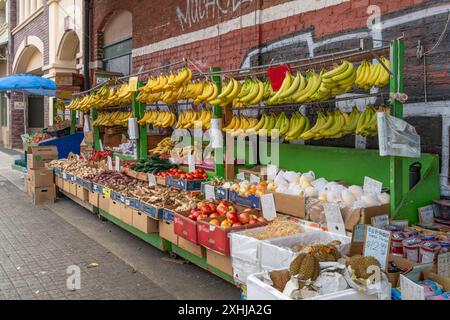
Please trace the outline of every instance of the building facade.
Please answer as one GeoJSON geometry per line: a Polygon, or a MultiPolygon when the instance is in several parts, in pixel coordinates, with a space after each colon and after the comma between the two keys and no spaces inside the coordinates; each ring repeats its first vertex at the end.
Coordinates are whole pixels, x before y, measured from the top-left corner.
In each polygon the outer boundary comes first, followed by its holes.
{"type": "MultiPolygon", "coordinates": [[[[79,91],[81,84],[75,74],[79,74],[81,63],[82,1],[60,0],[11,0],[7,2],[9,14],[8,21],[10,33],[8,48],[10,53],[8,64],[9,74],[29,73],[49,78],[57,82],[57,96],[61,98],[70,98],[71,91],[79,91]]],[[[21,149],[22,145],[21,134],[30,133],[37,129],[41,129],[53,124],[53,98],[21,94],[16,92],[11,92],[7,94],[8,104],[8,134],[2,142],[6,147],[21,149]]]]}
{"type": "MultiPolygon", "coordinates": [[[[325,53],[357,47],[363,38],[366,47],[378,47],[387,45],[389,40],[405,34],[405,92],[410,96],[404,110],[406,120],[414,126],[422,138],[422,152],[439,153],[441,161],[441,188],[444,195],[450,196],[449,174],[450,78],[450,32],[444,32],[449,20],[450,3],[446,1],[430,0],[401,0],[397,1],[379,0],[275,0],[271,1],[253,0],[221,0],[205,1],[189,0],[164,2],[131,0],[93,0],[90,57],[91,78],[96,70],[107,70],[128,73],[128,60],[130,73],[189,58],[202,68],[217,66],[223,69],[244,67],[316,56],[325,53]]],[[[354,139],[346,144],[355,145],[354,139]]]]}

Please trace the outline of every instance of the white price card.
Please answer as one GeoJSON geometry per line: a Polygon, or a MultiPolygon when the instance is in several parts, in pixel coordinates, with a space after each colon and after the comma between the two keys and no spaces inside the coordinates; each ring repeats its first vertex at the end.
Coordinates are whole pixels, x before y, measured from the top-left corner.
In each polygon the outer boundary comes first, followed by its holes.
{"type": "Polygon", "coordinates": [[[357,243],[364,243],[365,233],[365,225],[363,224],[356,224],[354,227],[352,237],[352,242],[357,243]]]}
{"type": "Polygon", "coordinates": [[[406,228],[409,226],[409,221],[407,220],[392,220],[391,219],[390,224],[393,225],[401,227],[406,228]]]}
{"type": "Polygon", "coordinates": [[[155,186],[157,184],[156,180],[156,176],[154,174],[150,173],[148,173],[148,178],[149,186],[155,186]]]}
{"type": "Polygon", "coordinates": [[[204,184],[205,195],[205,199],[208,200],[214,200],[215,198],[215,190],[214,186],[208,184],[204,184]]]}
{"type": "Polygon", "coordinates": [[[405,276],[401,274],[400,277],[401,300],[425,300],[424,287],[416,283],[405,276]]]}
{"type": "Polygon", "coordinates": [[[274,198],[273,194],[269,193],[268,194],[264,194],[260,196],[262,211],[263,215],[266,219],[270,220],[276,217],[277,216],[274,198]]]}
{"type": "Polygon", "coordinates": [[[379,228],[381,229],[388,225],[389,225],[389,217],[386,213],[386,215],[381,215],[372,217],[371,220],[371,225],[377,228],[379,228]]]}
{"type": "Polygon", "coordinates": [[[107,158],[108,170],[113,170],[112,159],[109,155],[107,158]]]}
{"type": "Polygon", "coordinates": [[[236,177],[238,180],[243,180],[241,181],[245,180],[245,173],[243,172],[241,172],[237,174],[236,177]]]}
{"type": "Polygon", "coordinates": [[[324,205],[324,211],[326,219],[327,227],[329,232],[333,233],[346,235],[345,225],[342,216],[342,214],[338,205],[333,203],[327,203],[325,204],[324,205]]]}
{"type": "Polygon", "coordinates": [[[275,180],[276,176],[277,176],[278,168],[276,165],[271,165],[270,163],[267,167],[267,179],[270,180],[275,180]]]}
{"type": "Polygon", "coordinates": [[[128,90],[131,92],[133,92],[137,90],[138,84],[138,77],[136,76],[134,76],[129,78],[129,86],[128,90]]]}
{"type": "Polygon", "coordinates": [[[438,274],[448,278],[450,278],[450,252],[446,252],[448,253],[440,253],[438,256],[437,270],[438,274]]]}
{"type": "Polygon", "coordinates": [[[380,194],[382,189],[382,183],[376,180],[369,177],[365,176],[364,179],[363,191],[369,193],[380,194]]]}
{"type": "Polygon", "coordinates": [[[120,171],[120,166],[121,168],[120,163],[120,159],[117,155],[115,158],[115,169],[116,171],[120,171]]]}
{"type": "Polygon", "coordinates": [[[433,205],[429,205],[427,206],[426,206],[418,208],[419,216],[419,221],[421,224],[428,225],[432,225],[434,222],[434,212],[433,205]]]}
{"type": "Polygon", "coordinates": [[[66,180],[67,180],[67,175],[64,171],[63,175],[63,179],[66,180]]]}
{"type": "Polygon", "coordinates": [[[100,151],[104,151],[103,144],[101,140],[99,140],[99,145],[100,151]]]}
{"type": "Polygon", "coordinates": [[[364,247],[363,254],[365,256],[371,256],[377,259],[380,263],[382,270],[386,270],[388,262],[388,258],[390,250],[390,244],[391,232],[371,226],[367,226],[366,231],[364,247]]]}
{"type": "Polygon", "coordinates": [[[188,164],[189,172],[194,172],[195,170],[195,157],[192,155],[188,155],[188,164]]]}
{"type": "Polygon", "coordinates": [[[260,181],[260,177],[257,176],[253,174],[251,174],[250,177],[250,183],[259,183],[260,181]]]}

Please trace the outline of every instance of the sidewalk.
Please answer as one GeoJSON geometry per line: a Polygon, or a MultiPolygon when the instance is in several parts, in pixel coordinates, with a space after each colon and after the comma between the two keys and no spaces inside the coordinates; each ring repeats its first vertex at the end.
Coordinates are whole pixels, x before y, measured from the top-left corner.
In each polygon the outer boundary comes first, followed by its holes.
{"type": "Polygon", "coordinates": [[[180,264],[166,261],[167,255],[109,222],[102,222],[94,215],[70,200],[64,198],[49,206],[33,206],[30,199],[23,191],[23,174],[11,169],[12,157],[0,151],[0,299],[228,299],[239,299],[239,290],[230,284],[202,269],[190,264],[180,264]],[[70,274],[65,273],[70,265],[77,265],[81,271],[81,290],[71,291],[67,289],[66,281],[70,274]],[[95,263],[99,266],[89,268],[90,263],[95,263]]]}

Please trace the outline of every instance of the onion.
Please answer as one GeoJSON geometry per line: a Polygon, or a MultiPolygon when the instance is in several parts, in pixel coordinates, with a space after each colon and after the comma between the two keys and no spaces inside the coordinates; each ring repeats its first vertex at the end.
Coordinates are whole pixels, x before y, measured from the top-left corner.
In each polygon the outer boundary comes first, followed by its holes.
{"type": "Polygon", "coordinates": [[[343,189],[342,191],[341,189],[341,195],[342,199],[346,205],[348,207],[352,207],[354,202],[356,201],[356,199],[352,193],[347,189],[343,189]]]}
{"type": "Polygon", "coordinates": [[[339,192],[335,191],[327,191],[326,193],[327,201],[336,203],[340,201],[342,201],[342,199],[339,192]]]}
{"type": "Polygon", "coordinates": [[[298,174],[296,172],[292,171],[286,171],[283,176],[283,178],[289,182],[296,182],[297,180],[298,174]]]}
{"type": "Polygon", "coordinates": [[[305,195],[307,197],[317,197],[318,195],[318,191],[313,187],[311,186],[309,186],[304,189],[305,195]]]}
{"type": "Polygon", "coordinates": [[[348,188],[348,189],[354,196],[356,199],[360,199],[363,194],[363,190],[362,187],[355,185],[353,185],[348,188]]]}
{"type": "Polygon", "coordinates": [[[374,194],[366,193],[361,196],[361,200],[363,201],[365,205],[363,206],[368,207],[376,206],[380,205],[380,203],[377,198],[374,194]]]}

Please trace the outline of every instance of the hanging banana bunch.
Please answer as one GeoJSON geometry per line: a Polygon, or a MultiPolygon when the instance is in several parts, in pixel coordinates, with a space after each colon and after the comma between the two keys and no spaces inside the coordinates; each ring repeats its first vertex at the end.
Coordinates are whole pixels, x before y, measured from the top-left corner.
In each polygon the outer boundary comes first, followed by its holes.
{"type": "Polygon", "coordinates": [[[97,116],[96,120],[93,121],[92,125],[95,126],[105,126],[109,127],[114,126],[122,126],[127,127],[128,125],[128,119],[132,116],[132,112],[128,112],[116,111],[114,112],[100,112],[97,116]]]}
{"type": "Polygon", "coordinates": [[[176,120],[176,116],[174,112],[168,111],[146,110],[148,111],[145,111],[144,115],[141,119],[137,121],[139,125],[148,125],[146,124],[152,125],[155,127],[159,127],[166,128],[171,127],[175,124],[176,120]]]}
{"type": "MultiPolygon", "coordinates": [[[[381,88],[388,85],[390,80],[390,75],[388,71],[379,63],[373,64],[368,61],[363,61],[360,65],[357,70],[357,76],[355,82],[355,86],[364,90],[368,90],[373,87],[381,88]]],[[[380,61],[381,60],[385,66],[389,69],[391,68],[390,61],[384,57],[381,57],[380,61]]]]}
{"type": "Polygon", "coordinates": [[[193,110],[189,110],[184,112],[180,112],[177,122],[175,126],[176,129],[188,129],[195,128],[196,122],[201,124],[202,129],[206,130],[210,129],[210,123],[213,115],[212,110],[208,110],[204,108],[199,112],[193,110]]]}

